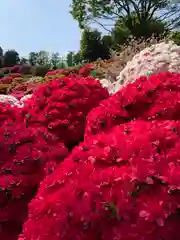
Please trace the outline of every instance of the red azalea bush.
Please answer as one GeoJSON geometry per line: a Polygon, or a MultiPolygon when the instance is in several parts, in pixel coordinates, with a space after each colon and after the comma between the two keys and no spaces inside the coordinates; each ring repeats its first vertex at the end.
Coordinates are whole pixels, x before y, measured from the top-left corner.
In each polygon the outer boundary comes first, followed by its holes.
{"type": "Polygon", "coordinates": [[[37,195],[32,201],[29,206],[29,217],[23,227],[23,231],[18,239],[21,240],[90,240],[139,240],[179,240],[180,212],[180,137],[180,121],[160,120],[150,121],[137,120],[113,128],[108,134],[102,133],[89,139],[74,149],[72,153],[51,175],[47,176],[41,184],[37,195]]]}
{"type": "Polygon", "coordinates": [[[34,196],[41,180],[48,174],[54,171],[56,165],[60,162],[67,156],[68,152],[63,143],[57,141],[57,139],[45,131],[45,129],[29,128],[23,124],[17,122],[14,124],[10,123],[4,124],[2,129],[0,127],[0,147],[1,151],[0,170],[0,224],[1,228],[0,233],[0,239],[5,240],[16,240],[18,235],[21,231],[22,224],[27,216],[27,207],[29,202],[34,196]]]}
{"type": "Polygon", "coordinates": [[[20,114],[20,109],[17,108],[13,106],[13,108],[10,104],[4,103],[0,103],[0,129],[4,127],[2,126],[6,123],[11,122],[15,122],[17,118],[20,114]]]}
{"type": "Polygon", "coordinates": [[[10,75],[14,80],[14,78],[18,78],[22,77],[20,73],[13,73],[10,75]]]}
{"type": "Polygon", "coordinates": [[[85,77],[89,76],[90,73],[94,68],[92,64],[86,64],[80,68],[79,73],[81,76],[85,77]]]}
{"type": "Polygon", "coordinates": [[[8,67],[8,69],[9,69],[11,73],[20,73],[22,68],[22,66],[20,65],[15,65],[11,67],[8,67]]]}
{"type": "Polygon", "coordinates": [[[11,84],[13,80],[13,77],[11,76],[6,76],[8,77],[4,77],[0,79],[0,84],[11,84]]]}
{"type": "Polygon", "coordinates": [[[83,139],[84,133],[85,123],[86,117],[89,111],[94,107],[98,106],[101,100],[106,99],[109,95],[107,89],[103,88],[99,82],[95,80],[91,77],[86,78],[70,77],[66,77],[57,79],[45,84],[41,85],[33,95],[24,109],[25,121],[28,121],[28,124],[32,126],[43,126],[53,133],[70,148],[77,144],[81,140],[83,139]]]}
{"type": "Polygon", "coordinates": [[[88,77],[90,72],[94,69],[93,65],[91,64],[87,64],[83,65],[83,66],[79,68],[80,67],[74,67],[70,68],[62,69],[53,70],[48,72],[45,77],[48,79],[53,79],[57,78],[61,76],[78,75],[80,75],[82,77],[88,77]]]}
{"type": "Polygon", "coordinates": [[[15,87],[14,85],[12,91],[20,91],[25,92],[27,89],[28,84],[26,83],[22,83],[18,84],[16,85],[15,83],[15,87]]]}
{"type": "Polygon", "coordinates": [[[115,94],[100,103],[100,106],[94,109],[88,114],[87,118],[86,133],[86,137],[97,134],[102,131],[108,131],[111,127],[136,119],[152,120],[156,119],[160,120],[165,119],[175,120],[180,119],[180,73],[169,73],[160,73],[153,75],[150,77],[141,77],[134,82],[129,84],[123,88],[115,94]]]}
{"type": "Polygon", "coordinates": [[[14,85],[16,86],[12,86],[12,88],[9,92],[9,94],[10,94],[15,97],[19,100],[22,97],[27,94],[31,94],[36,91],[39,87],[40,85],[41,87],[41,83],[22,83],[18,84],[14,85]]]}
{"type": "Polygon", "coordinates": [[[49,80],[50,80],[66,76],[73,75],[78,75],[78,68],[68,68],[66,69],[60,69],[49,71],[45,76],[46,79],[49,80]]]}
{"type": "Polygon", "coordinates": [[[16,90],[12,91],[10,95],[18,99],[19,101],[23,96],[24,98],[25,93],[23,91],[19,91],[16,90]]]}

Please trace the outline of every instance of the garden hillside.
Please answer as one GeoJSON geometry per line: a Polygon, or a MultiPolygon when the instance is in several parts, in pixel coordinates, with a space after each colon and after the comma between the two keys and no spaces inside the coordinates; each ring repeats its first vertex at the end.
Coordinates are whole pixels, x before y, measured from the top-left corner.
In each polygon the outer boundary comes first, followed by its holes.
{"type": "Polygon", "coordinates": [[[121,63],[121,59],[128,50],[123,49],[119,54],[106,61],[99,61],[77,67],[52,70],[47,72],[44,76],[32,76],[22,73],[23,65],[17,65],[0,69],[5,72],[0,80],[1,84],[0,107],[0,146],[1,150],[0,167],[0,221],[1,227],[0,238],[4,240],[59,240],[64,239],[93,240],[151,240],[168,239],[179,240],[180,210],[180,163],[179,158],[180,136],[180,47],[172,41],[162,41],[154,44],[150,43],[134,53],[135,55],[121,63]],[[113,78],[107,74],[109,69],[114,74],[113,78]]]}
{"type": "Polygon", "coordinates": [[[27,58],[21,57],[16,50],[4,50],[0,48],[0,189],[0,240],[180,240],[180,212],[180,61],[179,2],[160,0],[137,1],[71,0],[70,13],[77,22],[82,31],[79,52],[70,52],[63,57],[57,52],[51,54],[46,51],[30,52],[27,58]],[[104,29],[103,33],[91,26],[95,23],[104,29]],[[105,24],[109,20],[112,26],[105,24]]]}

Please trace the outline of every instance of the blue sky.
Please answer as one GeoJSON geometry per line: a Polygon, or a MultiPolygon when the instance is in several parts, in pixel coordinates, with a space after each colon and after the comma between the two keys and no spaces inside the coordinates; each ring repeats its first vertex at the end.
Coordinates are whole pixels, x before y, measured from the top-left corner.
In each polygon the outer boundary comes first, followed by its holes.
{"type": "Polygon", "coordinates": [[[18,51],[21,56],[27,56],[29,52],[33,51],[37,51],[44,50],[51,52],[59,52],[62,56],[69,51],[76,51],[79,49],[80,39],[80,31],[78,27],[78,23],[74,20],[69,13],[69,5],[71,4],[71,0],[0,0],[1,11],[0,18],[0,29],[1,33],[0,42],[0,46],[5,50],[10,49],[14,49],[18,51]]]}

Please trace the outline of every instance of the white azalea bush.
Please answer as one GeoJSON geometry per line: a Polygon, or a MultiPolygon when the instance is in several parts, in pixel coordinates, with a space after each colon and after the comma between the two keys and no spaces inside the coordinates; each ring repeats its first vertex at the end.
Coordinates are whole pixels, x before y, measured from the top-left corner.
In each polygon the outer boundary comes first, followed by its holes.
{"type": "Polygon", "coordinates": [[[104,78],[99,80],[102,86],[108,89],[108,90],[110,94],[114,92],[114,84],[110,79],[106,79],[104,78]]]}
{"type": "Polygon", "coordinates": [[[135,81],[138,77],[143,76],[151,75],[160,72],[167,72],[165,71],[174,72],[180,72],[180,46],[176,45],[173,41],[168,41],[170,42],[162,42],[151,46],[146,48],[139,53],[134,56],[132,60],[128,62],[123,70],[122,70],[117,78],[117,80],[114,84],[112,92],[116,92],[123,86],[130,82],[131,82],[135,81]]]}
{"type": "Polygon", "coordinates": [[[19,107],[19,108],[23,107],[25,102],[32,97],[32,94],[28,94],[23,97],[19,100],[15,97],[11,95],[6,95],[0,94],[0,103],[5,103],[9,104],[13,106],[19,107]]]}
{"type": "Polygon", "coordinates": [[[18,99],[13,96],[9,95],[6,95],[0,94],[0,103],[4,103],[11,104],[11,105],[20,107],[21,104],[20,103],[18,99]]]}
{"type": "Polygon", "coordinates": [[[33,94],[28,94],[26,95],[20,99],[19,103],[21,104],[19,105],[24,105],[24,101],[25,102],[31,98],[33,94]]]}

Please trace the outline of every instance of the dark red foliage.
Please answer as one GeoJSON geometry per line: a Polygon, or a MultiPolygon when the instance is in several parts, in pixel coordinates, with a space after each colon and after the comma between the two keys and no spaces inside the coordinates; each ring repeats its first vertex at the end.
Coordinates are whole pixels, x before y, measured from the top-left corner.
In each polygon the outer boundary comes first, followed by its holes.
{"type": "Polygon", "coordinates": [[[70,77],[70,76],[51,81],[51,82],[41,85],[37,91],[33,95],[31,99],[23,110],[25,115],[26,115],[25,120],[29,126],[43,126],[56,135],[66,146],[71,147],[78,143],[79,141],[83,139],[84,133],[85,123],[86,117],[89,111],[94,107],[98,106],[101,100],[106,99],[109,95],[107,89],[103,88],[99,82],[95,80],[91,77],[86,78],[70,77]]]}
{"type": "Polygon", "coordinates": [[[0,239],[5,240],[13,240],[17,239],[17,236],[21,231],[22,224],[27,216],[27,209],[29,201],[33,198],[36,193],[39,183],[45,176],[54,171],[58,163],[62,161],[67,156],[68,152],[63,143],[58,142],[53,136],[47,133],[45,129],[37,129],[29,128],[23,124],[19,124],[16,120],[15,124],[8,123],[3,125],[0,129],[0,187],[0,239]]]}
{"type": "Polygon", "coordinates": [[[71,155],[50,175],[41,183],[37,196],[33,199],[29,206],[29,217],[23,228],[23,233],[19,236],[18,240],[116,240],[179,240],[180,212],[180,137],[180,122],[171,121],[167,120],[163,121],[147,121],[137,120],[113,128],[109,133],[102,133],[89,139],[74,149],[71,155]]]}
{"type": "Polygon", "coordinates": [[[107,131],[111,129],[111,127],[136,119],[142,119],[150,121],[155,119],[160,120],[166,119],[175,120],[180,119],[180,73],[160,73],[149,77],[142,77],[137,80],[133,83],[128,84],[128,85],[112,96],[105,100],[101,102],[100,106],[92,110],[87,116],[86,137],[97,134],[102,131],[107,131]]]}

